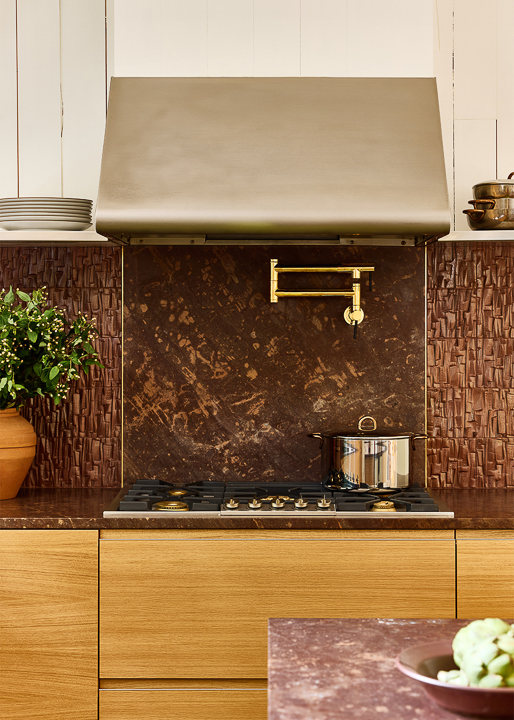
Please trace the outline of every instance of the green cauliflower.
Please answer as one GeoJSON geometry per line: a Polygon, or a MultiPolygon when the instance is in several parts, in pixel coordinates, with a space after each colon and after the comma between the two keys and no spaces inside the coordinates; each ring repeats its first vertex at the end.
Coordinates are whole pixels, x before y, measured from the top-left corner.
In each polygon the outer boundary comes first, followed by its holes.
{"type": "Polygon", "coordinates": [[[454,654],[454,660],[459,669],[450,672],[440,671],[437,677],[440,681],[456,685],[479,687],[514,687],[514,623],[512,626],[498,618],[488,618],[484,620],[475,620],[457,632],[452,644],[454,654]]]}

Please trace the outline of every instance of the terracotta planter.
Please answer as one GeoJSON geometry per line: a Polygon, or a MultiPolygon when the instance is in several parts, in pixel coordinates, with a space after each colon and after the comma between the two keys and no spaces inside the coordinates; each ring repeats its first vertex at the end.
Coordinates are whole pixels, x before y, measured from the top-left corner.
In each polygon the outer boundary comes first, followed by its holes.
{"type": "Polygon", "coordinates": [[[18,492],[27,474],[35,454],[36,442],[36,435],[31,424],[19,414],[18,410],[14,409],[0,410],[0,500],[14,498],[18,492]]]}

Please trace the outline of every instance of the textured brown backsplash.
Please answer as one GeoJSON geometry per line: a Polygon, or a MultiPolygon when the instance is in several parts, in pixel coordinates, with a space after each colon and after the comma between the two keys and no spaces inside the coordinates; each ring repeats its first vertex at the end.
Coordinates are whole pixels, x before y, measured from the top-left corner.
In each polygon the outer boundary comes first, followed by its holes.
{"type": "Polygon", "coordinates": [[[513,310],[514,292],[514,245],[510,243],[436,243],[428,248],[427,382],[428,458],[428,483],[433,487],[497,487],[514,486],[514,380],[513,376],[514,324],[513,310]]]}
{"type": "MultiPolygon", "coordinates": [[[[140,476],[156,476],[172,480],[216,478],[319,480],[319,444],[306,433],[355,427],[360,415],[373,414],[383,429],[424,430],[424,250],[415,248],[221,247],[164,247],[125,248],[125,430],[125,482],[140,476]],[[374,264],[373,293],[363,286],[363,305],[366,316],[355,341],[343,317],[348,298],[284,298],[272,305],[269,300],[269,260],[273,256],[286,265],[374,264]]],[[[437,243],[427,248],[427,366],[428,484],[434,487],[501,487],[514,485],[514,247],[513,243],[437,243]]],[[[0,285],[31,289],[47,285],[52,303],[66,306],[73,317],[81,310],[98,318],[98,347],[105,369],[95,369],[72,387],[66,401],[57,407],[49,400],[32,402],[23,412],[34,425],[39,438],[36,458],[24,485],[36,487],[107,487],[121,484],[121,250],[117,248],[7,248],[0,248],[0,285]]],[[[350,287],[349,278],[322,274],[280,276],[280,287],[350,287]]],[[[423,477],[422,453],[416,456],[416,478],[423,477]]]]}
{"type": "Polygon", "coordinates": [[[11,248],[0,248],[0,287],[18,287],[28,292],[46,285],[49,293],[49,303],[67,308],[70,319],[76,317],[79,311],[97,319],[96,323],[99,334],[96,343],[104,369],[92,367],[89,374],[73,384],[66,399],[56,406],[51,399],[34,399],[21,411],[34,426],[38,439],[35,459],[24,483],[24,487],[103,487],[121,485],[121,252],[118,248],[87,247],[11,248]]]}
{"type": "MultiPolygon", "coordinates": [[[[255,247],[167,247],[125,248],[124,366],[124,477],[129,482],[144,475],[179,481],[198,479],[320,481],[319,441],[306,437],[309,432],[349,429],[356,431],[359,417],[373,414],[382,430],[424,431],[424,249],[408,248],[255,247]],[[366,317],[353,340],[353,329],[342,319],[349,298],[282,298],[275,304],[270,303],[270,258],[277,258],[281,266],[375,265],[372,292],[363,284],[362,299],[366,317]]],[[[351,275],[296,274],[280,275],[280,287],[351,287],[351,275]]],[[[422,453],[418,453],[418,473],[423,480],[422,453]]]]}

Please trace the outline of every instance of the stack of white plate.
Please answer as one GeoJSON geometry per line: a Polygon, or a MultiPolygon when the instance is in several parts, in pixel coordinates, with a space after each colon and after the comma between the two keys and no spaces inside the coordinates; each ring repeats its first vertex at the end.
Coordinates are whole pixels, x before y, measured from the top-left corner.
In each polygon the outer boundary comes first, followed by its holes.
{"type": "Polygon", "coordinates": [[[7,230],[84,230],[92,225],[92,201],[87,199],[51,197],[24,197],[22,198],[6,198],[0,199],[0,228],[7,230]]]}

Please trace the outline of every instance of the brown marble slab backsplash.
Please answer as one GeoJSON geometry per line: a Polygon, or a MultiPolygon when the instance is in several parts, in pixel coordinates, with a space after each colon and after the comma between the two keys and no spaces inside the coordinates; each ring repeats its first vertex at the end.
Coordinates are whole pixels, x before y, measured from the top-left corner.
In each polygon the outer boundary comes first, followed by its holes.
{"type": "MultiPolygon", "coordinates": [[[[124,478],[129,482],[139,477],[158,477],[169,481],[216,480],[315,482],[321,481],[319,440],[306,437],[308,433],[356,428],[360,416],[373,415],[381,430],[418,432],[424,430],[424,249],[416,248],[255,247],[166,247],[125,248],[124,327],[124,478]],[[372,293],[364,283],[361,298],[366,317],[353,340],[353,329],[342,319],[349,298],[280,298],[276,304],[270,304],[270,258],[277,258],[280,266],[293,267],[353,265],[375,265],[372,293]]],[[[281,274],[279,288],[351,288],[351,275],[281,274]]],[[[424,480],[422,453],[417,453],[417,479],[424,480]]]]}
{"type": "Polygon", "coordinates": [[[429,246],[427,257],[428,272],[427,291],[427,392],[428,452],[428,484],[434,487],[514,487],[514,380],[513,376],[514,324],[513,310],[514,292],[514,243],[475,242],[471,243],[437,243],[429,246]]]}
{"type": "MultiPolygon", "coordinates": [[[[64,404],[35,400],[22,411],[34,425],[39,439],[36,458],[25,482],[25,487],[115,487],[121,484],[121,330],[122,254],[125,266],[124,481],[150,475],[170,480],[221,479],[319,481],[319,444],[306,433],[355,427],[360,415],[373,414],[383,430],[422,431],[425,423],[424,369],[427,349],[428,484],[433,487],[514,487],[514,329],[513,304],[514,244],[478,243],[435,243],[427,248],[427,321],[425,334],[423,248],[249,247],[43,248],[0,247],[0,288],[11,285],[28,290],[46,285],[52,302],[66,306],[72,316],[80,310],[96,317],[100,333],[97,344],[105,369],[96,369],[76,383],[64,404]],[[269,303],[269,260],[274,256],[284,265],[374,264],[373,293],[363,286],[362,298],[366,317],[355,339],[342,317],[348,298],[283,298],[276,304],[269,303]]],[[[349,278],[321,274],[280,276],[280,287],[350,287],[349,278]]],[[[416,456],[415,478],[423,479],[422,453],[416,456]]]]}
{"type": "Polygon", "coordinates": [[[89,374],[72,384],[66,399],[57,406],[50,398],[31,400],[21,412],[34,426],[38,439],[35,458],[23,487],[115,487],[121,484],[121,254],[119,248],[87,247],[2,247],[0,251],[0,287],[12,286],[30,292],[45,285],[49,293],[49,302],[66,308],[71,319],[81,311],[90,317],[96,317],[96,325],[99,332],[96,344],[104,369],[92,367],[89,374]]]}

